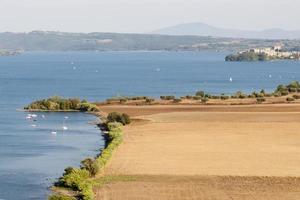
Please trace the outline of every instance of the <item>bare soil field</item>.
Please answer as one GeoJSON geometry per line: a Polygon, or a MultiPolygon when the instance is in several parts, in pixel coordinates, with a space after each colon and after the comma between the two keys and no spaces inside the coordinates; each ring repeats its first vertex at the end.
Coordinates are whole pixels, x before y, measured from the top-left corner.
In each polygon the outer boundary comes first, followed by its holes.
{"type": "Polygon", "coordinates": [[[265,177],[237,177],[197,176],[137,176],[135,181],[126,182],[122,181],[105,185],[105,186],[94,190],[96,195],[96,199],[101,200],[298,200],[300,195],[300,178],[287,178],[265,177]]]}
{"type": "Polygon", "coordinates": [[[226,175],[249,176],[300,176],[300,133],[299,129],[300,125],[300,113],[248,113],[192,112],[182,112],[180,113],[170,113],[158,114],[140,117],[152,121],[145,124],[128,126],[124,128],[125,136],[124,142],[113,156],[111,163],[105,171],[110,174],[149,174],[154,175],[158,174],[179,175],[226,175]]]}
{"type": "Polygon", "coordinates": [[[300,105],[294,104],[278,104],[274,105],[222,106],[191,106],[175,105],[161,106],[104,106],[100,108],[105,112],[118,111],[127,113],[142,121],[138,121],[124,128],[124,142],[114,154],[112,159],[105,170],[105,175],[126,175],[143,177],[131,182],[118,182],[99,188],[95,188],[97,199],[223,199],[245,200],[252,199],[300,199],[300,170],[300,105]]]}

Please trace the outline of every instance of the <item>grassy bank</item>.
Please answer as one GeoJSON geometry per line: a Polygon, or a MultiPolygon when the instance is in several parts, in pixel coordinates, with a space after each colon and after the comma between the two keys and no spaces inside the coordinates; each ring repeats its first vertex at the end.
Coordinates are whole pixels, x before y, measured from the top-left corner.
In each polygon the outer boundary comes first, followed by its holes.
{"type": "MultiPolygon", "coordinates": [[[[99,125],[104,134],[105,132],[106,146],[96,158],[87,158],[81,161],[80,168],[67,167],[63,174],[55,184],[56,188],[53,190],[55,194],[49,197],[49,200],[70,200],[75,199],[88,200],[92,200],[94,196],[92,188],[95,183],[94,177],[102,172],[105,166],[111,157],[113,152],[122,142],[122,132],[121,128],[122,126],[130,123],[130,117],[124,113],[119,113],[113,112],[108,115],[106,122],[99,125]]],[[[25,111],[44,112],[87,112],[92,114],[96,114],[100,111],[97,105],[90,103],[85,100],[81,100],[77,98],[69,98],[67,99],[56,96],[49,98],[35,101],[23,108],[25,111]]]]}
{"type": "Polygon", "coordinates": [[[94,184],[99,184],[99,179],[98,181],[94,178],[96,174],[101,174],[108,161],[110,160],[115,149],[121,144],[122,140],[122,124],[118,122],[109,122],[100,125],[100,128],[107,131],[105,136],[107,140],[107,144],[106,147],[95,159],[89,158],[86,159],[81,162],[81,168],[66,168],[63,175],[55,185],[61,190],[68,189],[73,191],[74,197],[70,197],[66,195],[56,194],[49,197],[49,200],[69,200],[73,199],[92,200],[94,199],[94,195],[92,189],[94,184]]]}

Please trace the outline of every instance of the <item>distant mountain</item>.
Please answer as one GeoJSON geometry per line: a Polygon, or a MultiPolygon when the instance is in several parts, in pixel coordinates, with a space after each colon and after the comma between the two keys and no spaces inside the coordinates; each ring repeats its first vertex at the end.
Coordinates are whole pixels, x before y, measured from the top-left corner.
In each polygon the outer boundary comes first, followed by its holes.
{"type": "Polygon", "coordinates": [[[220,28],[212,26],[202,23],[185,23],[174,26],[168,27],[153,31],[152,34],[171,35],[188,35],[201,36],[224,37],[234,38],[263,39],[300,39],[300,30],[291,31],[287,31],[282,29],[268,29],[261,31],[253,31],[233,29],[220,28]]]}

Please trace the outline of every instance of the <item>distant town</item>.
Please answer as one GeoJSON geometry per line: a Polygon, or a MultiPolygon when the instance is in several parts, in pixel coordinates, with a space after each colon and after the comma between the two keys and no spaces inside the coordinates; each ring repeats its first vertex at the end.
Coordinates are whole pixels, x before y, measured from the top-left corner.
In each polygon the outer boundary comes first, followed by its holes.
{"type": "Polygon", "coordinates": [[[300,57],[300,52],[298,51],[284,51],[282,45],[277,45],[270,48],[266,48],[260,49],[256,48],[254,49],[250,49],[249,52],[256,53],[263,53],[269,56],[270,56],[282,59],[299,59],[300,57]]]}
{"type": "Polygon", "coordinates": [[[226,56],[225,60],[228,61],[260,61],[277,60],[281,60],[285,59],[292,60],[300,60],[300,52],[298,51],[290,51],[284,50],[284,46],[282,45],[274,45],[276,46],[265,48],[253,48],[246,51],[241,51],[236,54],[233,54],[226,56]]]}

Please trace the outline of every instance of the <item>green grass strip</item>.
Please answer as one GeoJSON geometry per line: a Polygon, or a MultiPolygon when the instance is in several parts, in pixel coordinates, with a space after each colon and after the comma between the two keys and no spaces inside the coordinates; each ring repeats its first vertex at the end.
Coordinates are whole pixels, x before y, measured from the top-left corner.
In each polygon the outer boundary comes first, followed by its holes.
{"type": "MultiPolygon", "coordinates": [[[[95,182],[92,178],[91,174],[88,170],[81,168],[78,169],[71,169],[70,172],[67,172],[60,178],[59,183],[64,187],[70,188],[79,194],[75,197],[81,200],[94,200],[94,194],[92,189],[95,182]]],[[[106,147],[99,156],[95,160],[96,164],[98,173],[103,171],[105,166],[111,158],[113,153],[116,149],[122,142],[123,138],[122,131],[121,126],[122,128],[122,123],[113,122],[109,122],[111,123],[106,124],[108,131],[107,135],[108,139],[108,143],[106,147]]],[[[49,197],[48,200],[71,200],[75,198],[55,194],[49,197]]],[[[104,181],[107,179],[103,179],[104,181]]]]}

